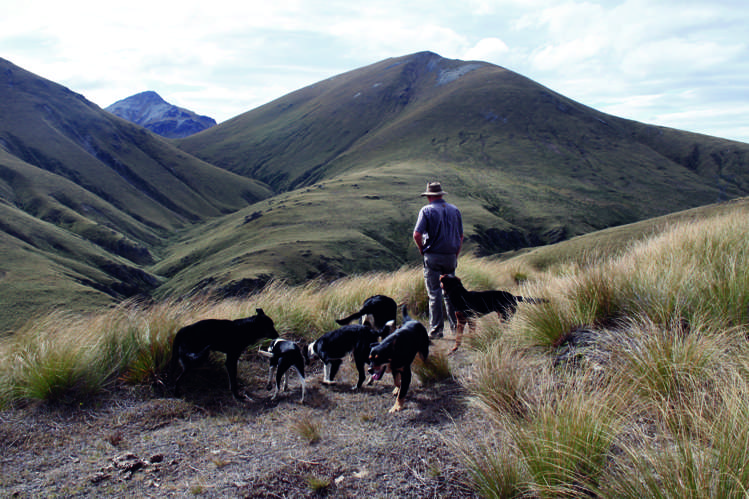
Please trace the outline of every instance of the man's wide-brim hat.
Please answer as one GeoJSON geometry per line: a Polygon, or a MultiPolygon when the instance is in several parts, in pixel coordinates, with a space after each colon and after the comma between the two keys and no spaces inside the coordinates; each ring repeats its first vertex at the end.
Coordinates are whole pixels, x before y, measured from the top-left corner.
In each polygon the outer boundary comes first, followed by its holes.
{"type": "Polygon", "coordinates": [[[431,182],[427,184],[426,192],[423,193],[419,196],[438,196],[447,194],[447,192],[443,191],[440,182],[431,182]]]}

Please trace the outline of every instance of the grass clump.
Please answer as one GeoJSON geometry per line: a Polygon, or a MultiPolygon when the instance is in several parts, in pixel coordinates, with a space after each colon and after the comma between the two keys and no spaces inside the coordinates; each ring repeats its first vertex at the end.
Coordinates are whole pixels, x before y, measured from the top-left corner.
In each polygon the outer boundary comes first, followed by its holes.
{"type": "Polygon", "coordinates": [[[321,438],[321,424],[313,419],[310,415],[306,415],[297,419],[291,423],[291,430],[309,444],[312,445],[319,442],[321,438]]]}
{"type": "Polygon", "coordinates": [[[423,360],[417,355],[413,365],[413,371],[421,383],[425,385],[432,384],[445,380],[452,379],[452,375],[449,364],[447,354],[443,352],[439,352],[429,355],[427,359],[423,360]]]}
{"type": "Polygon", "coordinates": [[[108,388],[118,368],[118,362],[113,364],[110,356],[99,355],[106,338],[97,337],[94,332],[83,327],[82,318],[55,311],[32,327],[28,326],[14,337],[12,343],[6,338],[2,357],[3,405],[16,400],[22,400],[72,404],[82,402],[108,388]],[[74,338],[66,333],[72,329],[80,334],[74,338]]]}
{"type": "Polygon", "coordinates": [[[320,477],[312,475],[307,476],[307,483],[310,490],[316,494],[320,494],[326,492],[330,488],[331,484],[331,480],[327,478],[320,477]]]}

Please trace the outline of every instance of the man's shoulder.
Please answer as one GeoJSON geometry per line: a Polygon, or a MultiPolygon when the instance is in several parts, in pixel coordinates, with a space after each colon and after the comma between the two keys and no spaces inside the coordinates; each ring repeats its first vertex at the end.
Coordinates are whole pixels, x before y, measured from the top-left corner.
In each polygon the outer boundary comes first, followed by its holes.
{"type": "Polygon", "coordinates": [[[450,203],[445,203],[446,207],[449,209],[453,210],[457,212],[460,212],[459,208],[456,206],[450,203]]]}

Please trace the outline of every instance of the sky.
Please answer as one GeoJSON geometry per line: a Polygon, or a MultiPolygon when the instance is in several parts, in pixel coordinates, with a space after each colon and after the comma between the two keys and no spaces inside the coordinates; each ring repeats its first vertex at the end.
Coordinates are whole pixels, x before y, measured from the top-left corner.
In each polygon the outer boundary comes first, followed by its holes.
{"type": "Polygon", "coordinates": [[[493,0],[262,0],[130,0],[123,2],[76,0],[0,0],[0,56],[31,72],[65,86],[103,108],[136,93],[153,89],[169,102],[222,122],[318,81],[386,59],[428,50],[447,58],[484,61],[512,70],[580,103],[620,117],[749,143],[749,3],[744,0],[634,0],[612,1],[493,0]]]}

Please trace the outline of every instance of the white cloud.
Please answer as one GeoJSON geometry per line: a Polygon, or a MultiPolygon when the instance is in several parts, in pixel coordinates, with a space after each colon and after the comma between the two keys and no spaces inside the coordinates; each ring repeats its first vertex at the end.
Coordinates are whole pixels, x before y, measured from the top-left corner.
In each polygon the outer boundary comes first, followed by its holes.
{"type": "Polygon", "coordinates": [[[353,0],[198,1],[131,0],[125,4],[87,0],[17,2],[0,0],[0,55],[33,72],[67,86],[103,107],[142,90],[155,90],[170,102],[223,121],[311,83],[390,57],[429,49],[449,58],[482,60],[507,67],[589,106],[641,121],[672,126],[749,141],[744,118],[730,109],[744,109],[749,85],[749,42],[745,42],[749,8],[745,2],[724,0],[658,0],[560,0],[428,0],[368,2],[353,0]]]}
{"type": "Polygon", "coordinates": [[[467,60],[474,60],[490,62],[500,65],[503,57],[509,53],[509,48],[505,42],[498,38],[491,37],[481,39],[478,43],[466,51],[462,57],[467,60]]]}

